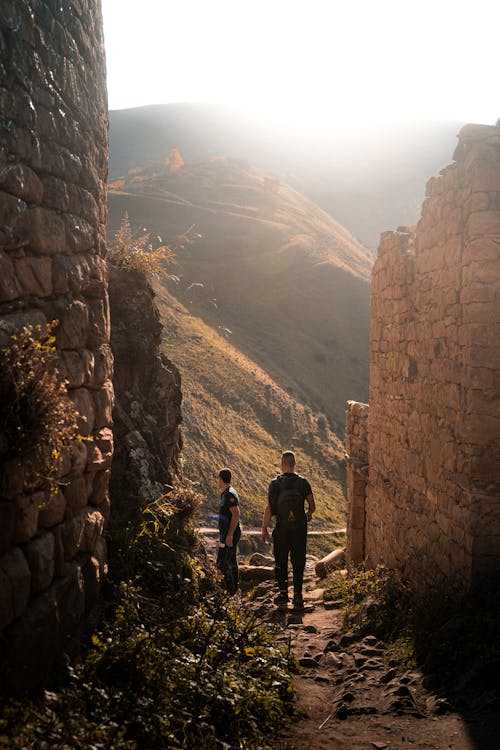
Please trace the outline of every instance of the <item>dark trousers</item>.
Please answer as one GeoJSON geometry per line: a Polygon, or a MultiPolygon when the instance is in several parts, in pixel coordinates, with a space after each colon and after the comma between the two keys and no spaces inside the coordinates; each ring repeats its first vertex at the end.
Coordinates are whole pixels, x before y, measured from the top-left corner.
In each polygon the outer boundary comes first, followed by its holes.
{"type": "Polygon", "coordinates": [[[280,591],[287,591],[288,587],[288,556],[290,556],[293,572],[293,581],[294,595],[302,595],[303,578],[306,559],[306,550],[307,526],[301,524],[295,527],[277,526],[273,532],[273,544],[275,563],[275,577],[280,591]]]}
{"type": "Polygon", "coordinates": [[[233,547],[219,547],[216,564],[218,569],[222,572],[224,579],[224,585],[229,594],[232,595],[236,592],[239,580],[239,574],[237,558],[237,546],[242,532],[237,528],[234,533],[233,538],[233,547]]]}

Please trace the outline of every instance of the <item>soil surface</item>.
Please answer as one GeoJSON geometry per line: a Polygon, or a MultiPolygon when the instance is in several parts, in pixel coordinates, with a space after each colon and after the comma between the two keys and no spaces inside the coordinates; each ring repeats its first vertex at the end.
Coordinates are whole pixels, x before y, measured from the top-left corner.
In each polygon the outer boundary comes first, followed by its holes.
{"type": "Polygon", "coordinates": [[[342,612],[339,604],[323,602],[323,590],[314,573],[315,559],[308,558],[304,587],[305,612],[279,611],[272,602],[276,592],[272,581],[260,582],[253,592],[251,605],[262,618],[282,626],[283,630],[277,637],[278,641],[293,651],[302,669],[301,674],[294,678],[299,718],[279,731],[271,743],[276,750],[387,750],[500,750],[500,713],[484,694],[464,711],[458,712],[447,696],[433,693],[426,686],[425,676],[419,670],[405,670],[390,659],[385,645],[372,636],[356,641],[341,629],[342,612]]]}

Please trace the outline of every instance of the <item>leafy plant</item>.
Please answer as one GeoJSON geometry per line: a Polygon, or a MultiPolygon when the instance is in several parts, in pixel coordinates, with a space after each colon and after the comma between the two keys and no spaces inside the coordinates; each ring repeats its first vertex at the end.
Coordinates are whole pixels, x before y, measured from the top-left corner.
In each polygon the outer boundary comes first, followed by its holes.
{"type": "Polygon", "coordinates": [[[112,556],[114,582],[108,602],[108,614],[101,628],[92,635],[88,650],[80,662],[66,667],[61,682],[35,700],[7,703],[0,719],[0,748],[18,750],[28,747],[81,750],[91,747],[118,750],[193,748],[204,750],[266,748],[265,738],[281,720],[293,712],[289,670],[294,667],[293,659],[274,645],[271,631],[246,613],[244,606],[229,598],[219,589],[201,549],[197,555],[189,554],[193,544],[192,514],[198,498],[191,488],[179,484],[171,493],[147,507],[134,527],[120,539],[121,555],[112,556]]]}
{"type": "Polygon", "coordinates": [[[76,409],[67,396],[66,385],[59,373],[54,332],[58,321],[44,325],[26,326],[19,334],[12,336],[10,341],[0,352],[0,422],[2,426],[0,438],[0,462],[19,457],[29,468],[27,481],[33,483],[45,481],[53,489],[62,454],[78,435],[76,409]]]}
{"type": "Polygon", "coordinates": [[[146,232],[135,237],[128,216],[125,212],[122,219],[120,229],[116,232],[114,241],[108,248],[107,258],[109,263],[119,268],[133,270],[148,276],[158,277],[162,275],[168,278],[176,278],[171,274],[167,274],[165,268],[169,261],[174,257],[177,251],[190,241],[189,232],[177,238],[171,246],[161,245],[153,249],[153,245],[150,240],[150,234],[146,232]]]}

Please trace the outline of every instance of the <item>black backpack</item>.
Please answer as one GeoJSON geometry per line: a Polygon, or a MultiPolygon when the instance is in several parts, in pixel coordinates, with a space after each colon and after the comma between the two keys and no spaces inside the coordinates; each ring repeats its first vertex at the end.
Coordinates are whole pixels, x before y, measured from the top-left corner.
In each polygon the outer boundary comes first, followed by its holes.
{"type": "Polygon", "coordinates": [[[278,488],[273,506],[275,506],[277,523],[281,525],[294,526],[305,523],[306,519],[304,508],[304,494],[303,494],[301,477],[297,475],[288,476],[282,475],[277,478],[278,488]]]}

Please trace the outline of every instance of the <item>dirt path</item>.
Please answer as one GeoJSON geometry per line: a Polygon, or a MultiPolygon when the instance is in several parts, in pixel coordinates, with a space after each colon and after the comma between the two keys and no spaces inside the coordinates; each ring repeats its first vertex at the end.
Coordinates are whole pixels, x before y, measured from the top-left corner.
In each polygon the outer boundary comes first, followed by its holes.
{"type": "Polygon", "coordinates": [[[275,592],[271,581],[258,584],[252,604],[263,618],[282,625],[284,631],[277,639],[292,649],[302,668],[302,674],[295,678],[298,707],[305,715],[279,732],[272,746],[279,750],[374,750],[414,750],[500,750],[500,719],[499,714],[468,711],[467,719],[452,710],[446,699],[432,694],[425,686],[425,679],[419,671],[402,671],[389,661],[384,645],[371,636],[356,644],[340,631],[341,611],[330,603],[324,603],[314,573],[314,560],[308,560],[304,590],[306,609],[301,615],[291,611],[279,612],[272,603],[275,592]]]}

